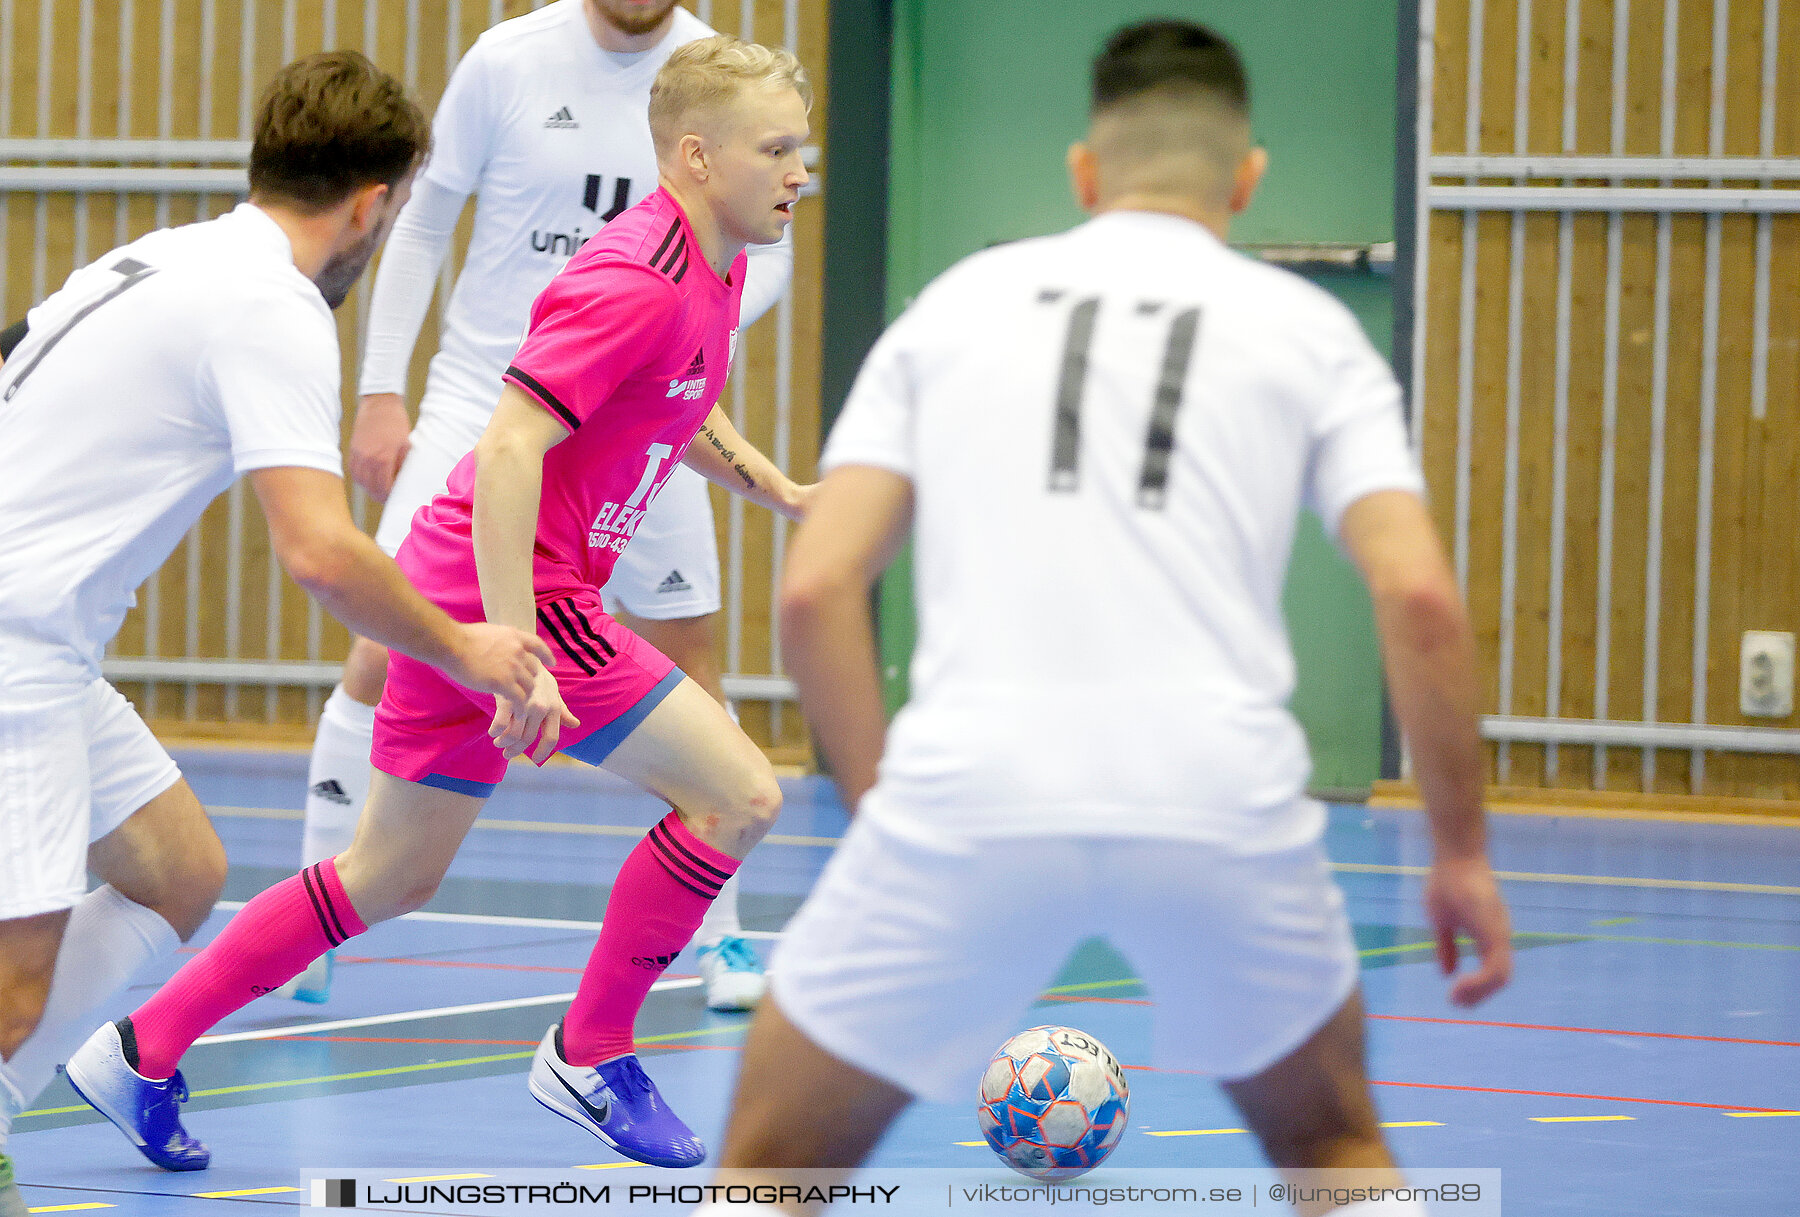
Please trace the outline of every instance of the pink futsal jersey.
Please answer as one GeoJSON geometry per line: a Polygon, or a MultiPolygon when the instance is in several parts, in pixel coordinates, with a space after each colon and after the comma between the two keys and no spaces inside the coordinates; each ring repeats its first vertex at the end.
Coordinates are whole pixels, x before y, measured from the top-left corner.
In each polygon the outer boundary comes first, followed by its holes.
{"type": "MultiPolygon", "coordinates": [[[[528,332],[504,377],[564,423],[571,435],[546,453],[534,558],[534,581],[537,598],[603,586],[658,491],[720,396],[735,345],[745,262],[740,252],[723,282],[708,264],[681,207],[660,188],[610,222],[583,246],[532,305],[528,332]]],[[[445,492],[419,511],[397,560],[422,592],[463,621],[483,619],[471,534],[475,455],[470,453],[451,472],[445,492]]]]}

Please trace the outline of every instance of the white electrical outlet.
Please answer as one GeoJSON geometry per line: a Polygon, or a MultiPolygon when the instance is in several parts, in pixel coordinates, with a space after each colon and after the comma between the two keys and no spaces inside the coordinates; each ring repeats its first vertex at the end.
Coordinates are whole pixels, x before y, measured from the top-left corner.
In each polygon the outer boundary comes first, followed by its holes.
{"type": "Polygon", "coordinates": [[[1793,714],[1795,636],[1792,632],[1746,631],[1742,637],[1740,683],[1740,710],[1744,716],[1783,718],[1793,714]]]}

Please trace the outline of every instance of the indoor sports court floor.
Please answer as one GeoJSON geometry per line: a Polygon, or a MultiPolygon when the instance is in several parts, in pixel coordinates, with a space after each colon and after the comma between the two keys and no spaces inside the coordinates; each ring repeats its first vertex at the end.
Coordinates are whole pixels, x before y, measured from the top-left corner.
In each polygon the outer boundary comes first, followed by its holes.
{"type": "MultiPolygon", "coordinates": [[[[1501,1168],[1508,1217],[1615,1214],[1726,1217],[1799,1212],[1794,1167],[1800,1112],[1800,829],[1790,825],[1513,816],[1494,817],[1494,865],[1505,873],[1520,951],[1514,984],[1475,1013],[1449,1009],[1421,927],[1418,874],[1428,852],[1417,814],[1334,807],[1329,838],[1363,951],[1376,1095],[1403,1165],[1501,1168]]],[[[214,1150],[211,1171],[177,1176],[155,1170],[59,1082],[17,1124],[10,1148],[32,1211],[188,1215],[308,1204],[301,1167],[393,1166],[423,1175],[479,1173],[483,1167],[595,1168],[607,1180],[670,1175],[626,1162],[530,1100],[523,1080],[535,1042],[565,1003],[592,945],[610,874],[661,806],[588,770],[517,771],[481,820],[429,911],[379,927],[346,949],[328,1007],[267,999],[234,1016],[187,1058],[189,1128],[214,1150]]],[[[1144,1068],[1155,1004],[1116,954],[1089,943],[1021,1024],[1068,1022],[1102,1038],[1132,1071],[1132,1127],[1098,1180],[1112,1167],[1258,1166],[1258,1152],[1207,1079],[1144,1068]]],[[[233,866],[225,901],[201,936],[213,934],[238,903],[294,869],[305,756],[222,750],[178,755],[226,841],[233,866]]],[[[650,1071],[675,1108],[716,1145],[747,1018],[707,1013],[685,954],[653,993],[638,1027],[650,1071]]],[[[767,949],[828,855],[846,820],[827,783],[794,779],[779,827],[743,868],[745,921],[767,949]]],[[[879,1150],[877,1164],[958,1168],[998,1183],[1014,1179],[979,1142],[972,1104],[914,1108],[879,1150]]]]}

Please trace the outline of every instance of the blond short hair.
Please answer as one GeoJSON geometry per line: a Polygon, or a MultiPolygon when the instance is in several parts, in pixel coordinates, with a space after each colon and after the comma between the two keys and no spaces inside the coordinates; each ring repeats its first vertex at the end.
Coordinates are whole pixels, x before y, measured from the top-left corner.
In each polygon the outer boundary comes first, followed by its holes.
{"type": "Polygon", "coordinates": [[[760,86],[794,88],[810,111],[813,98],[809,80],[798,59],[790,53],[722,34],[682,45],[668,58],[653,82],[649,103],[649,122],[658,157],[671,155],[683,135],[690,133],[692,120],[698,113],[715,112],[727,106],[743,89],[760,86]]]}

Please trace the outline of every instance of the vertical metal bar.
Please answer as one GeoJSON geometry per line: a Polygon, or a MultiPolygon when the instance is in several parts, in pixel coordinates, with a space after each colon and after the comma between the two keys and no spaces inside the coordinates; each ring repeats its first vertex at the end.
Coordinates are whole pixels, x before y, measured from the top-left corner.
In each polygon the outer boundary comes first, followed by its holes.
{"type": "Polygon", "coordinates": [[[709,27],[713,25],[713,0],[698,0],[695,10],[695,15],[709,27]]]}
{"type": "Polygon", "coordinates": [[[1418,77],[1415,136],[1416,160],[1414,175],[1416,229],[1413,244],[1413,308],[1410,422],[1412,449],[1422,457],[1424,447],[1426,326],[1423,320],[1428,316],[1429,264],[1433,213],[1429,204],[1430,160],[1435,151],[1433,144],[1433,110],[1435,79],[1435,28],[1436,0],[1419,0],[1420,26],[1415,47],[1418,58],[1418,77]]]}
{"type": "Polygon", "coordinates": [[[487,25],[491,27],[499,23],[504,18],[504,0],[489,0],[489,15],[487,25]]]}
{"type": "Polygon", "coordinates": [[[283,64],[289,63],[296,57],[297,47],[297,0],[284,0],[282,18],[282,50],[281,59],[283,64]]]}
{"type": "MultiPolygon", "coordinates": [[[[197,522],[184,541],[186,563],[184,593],[184,651],[187,658],[200,658],[200,640],[201,566],[202,522],[197,522]]],[[[190,722],[198,715],[198,684],[189,679],[185,684],[184,715],[190,722]]]]}
{"type": "MultiPolygon", "coordinates": [[[[1518,539],[1518,498],[1522,377],[1522,331],[1526,216],[1521,212],[1513,212],[1510,231],[1506,402],[1507,415],[1504,460],[1502,567],[1498,669],[1499,714],[1512,714],[1516,637],[1518,539]]],[[[1530,149],[1530,53],[1532,29],[1532,6],[1529,0],[1520,0],[1517,9],[1515,52],[1515,97],[1513,143],[1514,154],[1525,155],[1530,149]]],[[[1496,746],[1496,778],[1503,784],[1510,780],[1510,745],[1503,741],[1496,746]]]]}
{"type": "MultiPolygon", "coordinates": [[[[1722,238],[1722,217],[1716,212],[1706,216],[1706,255],[1703,315],[1700,438],[1695,537],[1695,579],[1690,697],[1690,721],[1698,725],[1707,722],[1708,660],[1710,649],[1710,577],[1716,437],[1718,330],[1720,302],[1719,272],[1722,238]]],[[[1718,157],[1724,154],[1730,0],[1714,0],[1708,156],[1718,157]]],[[[1698,795],[1705,789],[1706,751],[1697,747],[1690,754],[1690,792],[1698,795]]]]}
{"type": "Polygon", "coordinates": [[[1473,380],[1478,221],[1478,214],[1471,210],[1463,215],[1458,381],[1458,416],[1456,466],[1454,557],[1459,588],[1466,598],[1468,588],[1473,428],[1473,380]]]}
{"type": "MultiPolygon", "coordinates": [[[[1647,534],[1642,722],[1657,722],[1659,693],[1663,515],[1666,481],[1666,433],[1672,218],[1667,212],[1657,215],[1656,271],[1652,365],[1651,442],[1647,514],[1647,534]]],[[[1664,0],[1660,152],[1665,157],[1673,155],[1677,112],[1679,15],[1680,0],[1664,0]]],[[[1646,747],[1641,750],[1641,787],[1646,792],[1654,789],[1656,748],[1646,747]]]]}
{"type": "MultiPolygon", "coordinates": [[[[0,82],[8,82],[0,85],[0,137],[11,138],[13,134],[12,91],[9,84],[14,78],[14,42],[16,34],[15,0],[0,0],[0,82]]],[[[8,291],[10,258],[9,235],[12,199],[10,195],[0,195],[0,310],[10,310],[8,291]]]]}
{"type": "MultiPolygon", "coordinates": [[[[282,659],[281,651],[283,619],[282,569],[271,548],[268,560],[266,583],[268,610],[265,617],[264,654],[270,662],[282,659]]],[[[277,717],[279,684],[271,678],[264,687],[264,723],[274,723],[277,717]]]]}
{"type": "Polygon", "coordinates": [[[1468,65],[1467,71],[1468,85],[1467,107],[1465,117],[1465,150],[1468,155],[1478,155],[1481,151],[1480,141],[1484,46],[1485,0],[1470,0],[1469,10],[1468,65]]]}
{"type": "Polygon", "coordinates": [[[256,25],[256,0],[242,0],[238,74],[238,97],[237,138],[251,138],[253,128],[255,54],[257,34],[256,25]]]}
{"type": "Polygon", "coordinates": [[[419,10],[419,0],[407,0],[406,8],[403,81],[409,93],[417,87],[419,50],[418,40],[419,10]]]}
{"type": "Polygon", "coordinates": [[[446,0],[446,33],[444,67],[444,75],[446,82],[459,60],[462,48],[462,7],[461,0],[446,0]]]}
{"type": "MultiPolygon", "coordinates": [[[[1772,217],[1765,213],[1756,218],[1751,404],[1753,419],[1763,421],[1767,412],[1769,348],[1770,279],[1772,253],[1772,217]]],[[[1765,158],[1773,156],[1776,116],[1776,83],[1779,47],[1779,0],[1765,0],[1761,84],[1760,154],[1765,158]]]]}
{"type": "MultiPolygon", "coordinates": [[[[1610,662],[1617,433],[1617,416],[1623,229],[1623,215],[1615,211],[1608,216],[1606,292],[1604,314],[1603,406],[1596,584],[1596,626],[1594,718],[1604,720],[1609,716],[1610,662]]],[[[1593,783],[1596,789],[1606,788],[1607,747],[1595,745],[1593,783]]]]}
{"type": "Polygon", "coordinates": [[[746,41],[755,41],[755,26],[756,0],[740,0],[740,25],[736,36],[746,41]]]}
{"type": "MultiPolygon", "coordinates": [[[[36,135],[41,139],[51,136],[50,119],[51,75],[54,69],[53,38],[54,0],[40,0],[39,9],[36,135]]],[[[31,302],[35,305],[47,295],[48,279],[48,244],[45,237],[49,224],[47,193],[39,192],[35,199],[33,269],[31,302]]]]}
{"type": "MultiPolygon", "coordinates": [[[[76,137],[84,139],[92,135],[94,72],[94,19],[93,0],[81,0],[78,13],[76,137]]],[[[85,266],[88,260],[89,228],[94,195],[82,191],[73,198],[72,253],[72,269],[85,266]]]]}
{"type": "Polygon", "coordinates": [[[1578,118],[1581,0],[1565,0],[1564,54],[1562,151],[1567,155],[1575,152],[1578,138],[1578,118]]]}
{"type": "MultiPolygon", "coordinates": [[[[1550,580],[1547,631],[1546,675],[1546,716],[1560,718],[1566,554],[1568,461],[1568,420],[1571,350],[1572,275],[1574,214],[1565,211],[1558,216],[1558,272],[1556,314],[1555,380],[1553,404],[1554,426],[1550,550],[1550,580]]],[[[1555,742],[1545,745],[1545,780],[1553,784],[1559,769],[1559,751],[1555,742]]]]}
{"type": "MultiPolygon", "coordinates": [[[[1510,715],[1512,710],[1516,633],[1518,534],[1518,509],[1522,375],[1522,333],[1526,215],[1515,211],[1511,218],[1508,302],[1506,415],[1502,534],[1501,602],[1499,607],[1498,714],[1510,715]]],[[[1503,784],[1510,779],[1510,746],[1502,740],[1496,747],[1496,778],[1503,784]]]]}
{"type": "Polygon", "coordinates": [[[1610,140],[1610,153],[1616,157],[1625,153],[1625,123],[1629,76],[1630,10],[1632,0],[1615,0],[1614,15],[1611,101],[1612,105],[1610,140]]]}
{"type": "MultiPolygon", "coordinates": [[[[791,464],[791,428],[793,401],[793,299],[790,291],[783,294],[776,307],[776,338],[777,352],[775,398],[775,430],[773,458],[778,468],[788,472],[791,464]]],[[[771,582],[769,592],[770,620],[770,674],[780,674],[783,670],[779,624],[781,587],[788,520],[778,512],[772,512],[771,582]]],[[[779,744],[783,730],[783,702],[774,698],[770,708],[771,744],[779,744]]]]}
{"type": "Polygon", "coordinates": [[[323,0],[321,23],[321,49],[337,49],[338,36],[337,21],[337,0],[323,0]]]}
{"type": "MultiPolygon", "coordinates": [[[[1706,216],[1706,279],[1704,295],[1699,468],[1697,503],[1690,721],[1699,725],[1707,719],[1708,669],[1710,617],[1710,588],[1716,437],[1717,375],[1720,299],[1721,214],[1715,213],[1706,216]]],[[[1705,751],[1697,748],[1692,752],[1690,776],[1692,794],[1702,794],[1705,783],[1705,751]]]]}
{"type": "Polygon", "coordinates": [[[370,59],[377,61],[379,0],[364,0],[362,50],[370,59]]]}
{"type": "MultiPolygon", "coordinates": [[[[1647,512],[1647,546],[1644,581],[1645,615],[1643,642],[1642,723],[1656,723],[1658,713],[1663,527],[1666,472],[1666,450],[1672,220],[1667,213],[1657,215],[1656,262],[1652,367],[1650,458],[1647,512]]],[[[1642,748],[1642,789],[1647,792],[1654,790],[1655,747],[1642,748]]]]}
{"type": "MultiPolygon", "coordinates": [[[[800,5],[799,0],[785,0],[784,13],[783,47],[791,53],[798,53],[800,33],[799,34],[800,5]]],[[[782,703],[778,700],[774,703],[778,712],[782,703]]]]}
{"type": "Polygon", "coordinates": [[[197,136],[202,139],[210,138],[213,130],[213,80],[215,65],[215,48],[217,33],[217,17],[215,0],[201,0],[201,37],[197,118],[197,136]]]}
{"type": "MultiPolygon", "coordinates": [[[[728,531],[728,549],[727,642],[726,671],[733,674],[742,673],[744,595],[745,499],[730,492],[727,497],[728,531]]],[[[731,417],[740,434],[746,434],[747,394],[745,382],[748,372],[747,342],[739,344],[739,358],[731,372],[732,406],[731,417]]]]}

